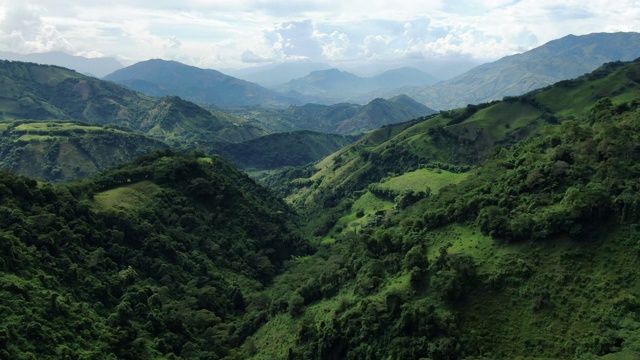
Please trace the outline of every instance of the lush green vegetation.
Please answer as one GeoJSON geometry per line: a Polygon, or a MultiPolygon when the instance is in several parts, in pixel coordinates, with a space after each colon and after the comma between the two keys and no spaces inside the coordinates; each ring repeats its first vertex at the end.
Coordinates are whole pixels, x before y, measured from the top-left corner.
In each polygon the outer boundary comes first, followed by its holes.
{"type": "Polygon", "coordinates": [[[4,172],[0,173],[0,285],[0,312],[3,322],[0,328],[0,355],[3,359],[56,358],[118,358],[122,359],[167,358],[219,358],[227,355],[259,325],[264,314],[247,311],[258,300],[253,297],[280,272],[291,255],[305,255],[310,248],[295,231],[295,217],[286,205],[219,158],[201,162],[194,156],[183,156],[162,152],[147,156],[81,184],[50,186],[4,172]]]}
{"type": "Polygon", "coordinates": [[[283,133],[272,134],[240,143],[233,143],[220,145],[214,151],[240,167],[246,169],[257,169],[264,170],[281,168],[289,166],[302,166],[319,160],[333,153],[355,141],[357,137],[318,133],[306,131],[283,133]]]}
{"type": "MultiPolygon", "coordinates": [[[[275,187],[293,203],[309,211],[307,230],[315,236],[321,250],[313,257],[299,259],[282,278],[300,298],[292,297],[288,314],[276,315],[242,347],[257,353],[253,358],[306,358],[483,359],[506,358],[627,359],[640,357],[639,310],[640,283],[637,238],[640,141],[640,84],[631,78],[640,62],[604,66],[598,73],[517,98],[456,111],[466,117],[451,124],[452,113],[419,122],[388,137],[366,138],[313,166],[289,170],[265,179],[287,185],[275,187]],[[411,156],[440,142],[444,137],[475,150],[457,164],[449,162],[446,147],[429,153],[433,158],[411,156]],[[600,94],[584,109],[577,104],[585,98],[577,95],[574,103],[564,98],[558,88],[575,95],[576,87],[600,94]],[[444,174],[450,183],[430,192],[429,182],[444,174]],[[550,101],[549,91],[556,93],[554,98],[574,109],[571,113],[550,101]],[[378,171],[379,177],[357,175],[369,167],[378,171]],[[269,345],[274,333],[285,335],[275,348],[269,345]],[[425,191],[407,204],[401,198],[425,191]],[[385,154],[402,154],[387,163],[385,154]],[[469,171],[469,166],[479,159],[483,162],[469,171]],[[614,83],[625,82],[624,93],[614,83]],[[479,144],[486,144],[487,149],[477,153],[479,144]],[[290,348],[286,355],[281,346],[290,348]]],[[[281,291],[274,287],[266,290],[274,296],[281,291]]]]}
{"type": "Polygon", "coordinates": [[[167,145],[157,140],[151,139],[142,135],[123,131],[113,127],[106,127],[66,121],[5,121],[3,134],[0,138],[0,168],[9,169],[17,173],[40,180],[58,182],[84,178],[118,164],[133,160],[156,149],[167,149],[167,145]]]}
{"type": "MultiPolygon", "coordinates": [[[[0,358],[326,359],[631,359],[640,357],[640,195],[640,61],[606,65],[593,74],[499,102],[480,104],[378,129],[315,164],[288,168],[259,178],[276,192],[265,189],[218,156],[205,157],[203,151],[182,155],[166,151],[156,152],[82,182],[56,186],[0,172],[0,317],[0,358]]],[[[1,128],[3,134],[30,135],[33,143],[60,136],[38,123],[13,123],[1,128]]],[[[50,126],[60,131],[87,132],[107,131],[68,121],[50,126]]]]}

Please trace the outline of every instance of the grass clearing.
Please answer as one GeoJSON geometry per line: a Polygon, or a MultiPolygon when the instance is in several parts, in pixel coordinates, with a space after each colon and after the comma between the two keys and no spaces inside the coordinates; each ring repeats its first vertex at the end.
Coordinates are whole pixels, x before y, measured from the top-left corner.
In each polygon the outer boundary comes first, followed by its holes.
{"type": "Polygon", "coordinates": [[[44,135],[40,135],[26,134],[28,135],[23,135],[21,136],[17,139],[14,141],[19,142],[44,141],[48,141],[57,139],[61,138],[58,136],[44,135]]]}
{"type": "Polygon", "coordinates": [[[39,133],[53,133],[65,131],[102,131],[106,130],[102,127],[98,126],[83,125],[69,122],[33,122],[19,125],[14,128],[14,131],[20,132],[39,133]]]}
{"type": "Polygon", "coordinates": [[[249,359],[258,360],[286,359],[288,354],[288,349],[295,347],[296,334],[299,328],[299,322],[293,320],[288,313],[283,313],[277,315],[271,319],[246,341],[243,346],[248,353],[256,353],[249,359]]]}
{"type": "Polygon", "coordinates": [[[161,187],[147,180],[113,189],[112,189],[96,194],[94,198],[96,206],[101,209],[111,209],[130,210],[142,207],[149,202],[154,195],[161,190],[161,187]]]}
{"type": "Polygon", "coordinates": [[[468,177],[469,173],[454,173],[443,170],[420,169],[415,171],[406,173],[399,176],[384,180],[380,183],[380,187],[401,192],[404,191],[424,191],[429,187],[434,194],[436,193],[445,186],[458,183],[464,180],[468,177]]]}
{"type": "Polygon", "coordinates": [[[481,109],[461,124],[462,126],[473,123],[487,130],[495,141],[503,140],[508,133],[515,130],[528,125],[540,117],[541,111],[530,105],[526,105],[519,102],[513,103],[502,102],[485,109],[481,109]]]}

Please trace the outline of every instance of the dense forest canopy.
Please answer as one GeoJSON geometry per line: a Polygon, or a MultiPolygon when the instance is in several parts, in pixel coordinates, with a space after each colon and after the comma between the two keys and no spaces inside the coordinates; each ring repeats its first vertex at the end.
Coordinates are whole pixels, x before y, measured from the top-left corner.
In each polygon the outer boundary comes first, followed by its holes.
{"type": "MultiPolygon", "coordinates": [[[[55,185],[0,171],[0,336],[1,359],[454,359],[551,358],[574,359],[628,359],[640,357],[640,247],[640,195],[640,62],[606,64],[596,72],[524,95],[453,110],[378,129],[315,164],[269,174],[259,179],[273,188],[261,186],[219,156],[159,150],[80,182],[55,185]]],[[[14,124],[0,129],[8,133],[14,124]]]]}

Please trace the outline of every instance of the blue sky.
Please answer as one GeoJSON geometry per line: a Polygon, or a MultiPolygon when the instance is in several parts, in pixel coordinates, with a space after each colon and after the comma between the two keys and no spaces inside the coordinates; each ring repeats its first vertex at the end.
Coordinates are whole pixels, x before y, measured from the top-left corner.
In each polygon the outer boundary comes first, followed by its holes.
{"type": "Polygon", "coordinates": [[[313,0],[309,1],[219,0],[145,1],[141,0],[79,1],[52,0],[16,1],[0,0],[0,51],[27,53],[60,50],[72,54],[92,57],[107,56],[115,57],[127,64],[151,58],[163,58],[206,68],[238,68],[285,61],[307,60],[347,66],[377,62],[400,62],[407,59],[453,59],[460,58],[490,60],[524,51],[569,34],[581,35],[595,32],[640,31],[640,1],[506,0],[477,1],[473,0],[449,1],[313,0]]]}

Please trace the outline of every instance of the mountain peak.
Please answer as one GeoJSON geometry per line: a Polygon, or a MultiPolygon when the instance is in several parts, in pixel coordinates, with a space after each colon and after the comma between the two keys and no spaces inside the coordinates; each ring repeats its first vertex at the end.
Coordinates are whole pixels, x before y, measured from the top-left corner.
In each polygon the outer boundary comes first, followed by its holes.
{"type": "Polygon", "coordinates": [[[176,95],[197,103],[202,103],[225,106],[259,105],[274,106],[287,106],[294,102],[256,84],[233,77],[212,69],[204,69],[174,61],[159,59],[150,59],[117,71],[105,77],[105,80],[110,80],[151,96],[161,97],[171,95],[176,95]]]}

